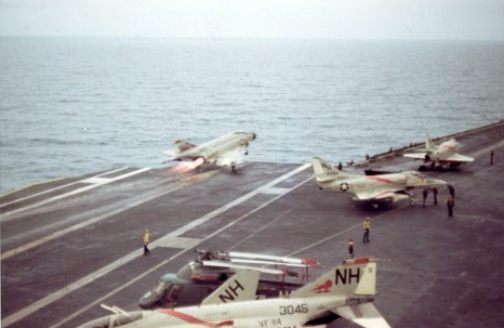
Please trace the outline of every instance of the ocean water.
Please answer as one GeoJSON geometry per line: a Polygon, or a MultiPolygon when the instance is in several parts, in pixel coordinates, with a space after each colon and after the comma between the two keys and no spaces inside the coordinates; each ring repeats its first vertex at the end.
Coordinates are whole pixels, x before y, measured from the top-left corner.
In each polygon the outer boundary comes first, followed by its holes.
{"type": "Polygon", "coordinates": [[[224,40],[71,38],[0,38],[0,187],[2,193],[43,180],[76,175],[123,166],[158,167],[164,159],[161,151],[172,147],[174,139],[184,139],[198,143],[234,130],[255,131],[259,137],[250,147],[250,159],[259,161],[306,162],[316,155],[335,161],[346,161],[425,139],[426,134],[438,136],[475,127],[504,119],[504,42],[285,40],[224,40]]]}

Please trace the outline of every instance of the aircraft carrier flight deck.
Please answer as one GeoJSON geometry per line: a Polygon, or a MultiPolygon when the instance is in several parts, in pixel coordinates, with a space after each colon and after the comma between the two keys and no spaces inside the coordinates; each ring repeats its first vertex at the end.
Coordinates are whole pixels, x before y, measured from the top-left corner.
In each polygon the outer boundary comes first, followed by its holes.
{"type": "MultiPolygon", "coordinates": [[[[313,278],[348,257],[347,241],[354,239],[356,256],[372,256],[378,258],[376,306],[392,327],[504,327],[504,121],[454,135],[463,145],[461,152],[476,159],[454,171],[424,173],[429,176],[445,180],[455,187],[456,201],[453,218],[448,217],[446,202],[448,190],[440,189],[438,206],[432,205],[432,194],[423,209],[421,189],[416,191],[414,204],[404,201],[379,209],[354,202],[350,194],[319,191],[314,180],[311,163],[286,163],[247,162],[234,174],[225,169],[204,171],[181,175],[171,173],[168,167],[155,169],[122,167],[72,178],[38,184],[0,197],[1,225],[1,319],[3,328],[76,327],[92,319],[108,314],[99,304],[113,305],[126,310],[135,310],[140,297],[155,285],[162,274],[176,271],[194,257],[195,248],[225,251],[229,250],[314,258],[323,265],[323,269],[311,271],[313,278]],[[362,221],[367,216],[371,217],[370,244],[362,244],[362,221]],[[146,227],[151,233],[151,256],[144,256],[142,236],[146,227]],[[490,153],[495,152],[494,164],[490,166],[490,153]]],[[[401,156],[409,147],[398,149],[401,145],[384,145],[384,153],[343,168],[344,171],[363,173],[363,169],[388,170],[416,170],[421,163],[401,156]]],[[[357,327],[346,320],[335,320],[330,327],[357,327]]],[[[411,140],[417,143],[414,148],[422,147],[421,140],[411,140]]],[[[338,158],[325,158],[335,164],[338,158]]]]}

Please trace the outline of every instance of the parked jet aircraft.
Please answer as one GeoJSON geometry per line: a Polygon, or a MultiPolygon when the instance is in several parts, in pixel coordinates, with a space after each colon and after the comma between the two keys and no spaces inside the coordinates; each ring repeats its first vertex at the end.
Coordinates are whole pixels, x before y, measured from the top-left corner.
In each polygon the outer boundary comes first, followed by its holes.
{"type": "Polygon", "coordinates": [[[374,175],[370,175],[366,176],[346,173],[339,170],[320,158],[314,157],[313,164],[316,181],[321,190],[326,190],[342,192],[350,192],[354,194],[354,200],[375,202],[382,201],[389,201],[393,202],[404,199],[408,199],[413,196],[408,191],[414,188],[422,188],[442,186],[447,184],[444,180],[428,178],[419,172],[413,171],[406,171],[398,173],[374,175]]]}
{"type": "Polygon", "coordinates": [[[308,282],[310,268],[319,268],[320,264],[315,260],[307,258],[284,257],[253,253],[210,251],[203,249],[196,250],[198,258],[184,266],[176,274],[168,273],[161,276],[157,285],[141,297],[138,304],[143,309],[153,309],[159,307],[185,306],[198,304],[231,276],[240,271],[247,270],[260,272],[260,279],[257,291],[258,297],[271,298],[287,293],[302,286],[308,282]]]}
{"type": "Polygon", "coordinates": [[[439,145],[435,145],[430,137],[427,137],[424,151],[420,152],[402,154],[405,157],[423,160],[426,163],[431,162],[431,168],[448,166],[450,168],[454,168],[462,164],[474,161],[474,158],[458,154],[456,151],[464,145],[458,143],[454,138],[444,142],[439,145]]]}
{"type": "Polygon", "coordinates": [[[128,328],[143,327],[188,328],[198,326],[240,328],[286,328],[315,326],[319,328],[325,327],[336,318],[341,317],[367,328],[385,328],[390,327],[372,303],[376,294],[376,264],[367,258],[356,258],[358,259],[344,261],[342,265],[337,266],[311,283],[295,291],[287,297],[272,299],[254,300],[260,273],[252,271],[243,271],[234,275],[204,300],[201,305],[174,309],[162,309],[154,311],[140,311],[127,313],[115,307],[110,308],[115,314],[83,324],[80,328],[104,328],[121,327],[128,328]]]}
{"type": "Polygon", "coordinates": [[[248,146],[251,141],[255,140],[257,134],[248,132],[233,132],[220,137],[200,145],[196,145],[186,141],[178,140],[175,142],[176,146],[174,150],[169,150],[162,152],[171,157],[171,160],[184,161],[182,164],[175,167],[174,172],[180,173],[189,171],[203,165],[222,167],[230,167],[232,172],[236,172],[236,168],[243,160],[243,156],[248,154],[248,146]]]}

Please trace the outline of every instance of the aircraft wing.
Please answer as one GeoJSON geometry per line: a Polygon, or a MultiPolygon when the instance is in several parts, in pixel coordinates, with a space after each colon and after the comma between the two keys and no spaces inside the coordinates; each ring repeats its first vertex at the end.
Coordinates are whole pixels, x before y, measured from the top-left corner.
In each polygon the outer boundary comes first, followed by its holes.
{"type": "Polygon", "coordinates": [[[392,198],[396,201],[402,199],[407,199],[411,196],[405,193],[400,192],[404,190],[392,189],[374,189],[376,190],[364,191],[360,191],[355,193],[356,198],[363,201],[368,200],[379,200],[383,199],[392,198]]]}
{"type": "Polygon", "coordinates": [[[361,304],[339,307],[333,310],[333,312],[342,317],[362,327],[369,328],[390,328],[390,326],[372,303],[359,303],[361,304]]]}
{"type": "Polygon", "coordinates": [[[240,147],[223,153],[218,156],[216,160],[216,165],[219,166],[226,166],[236,165],[242,163],[246,152],[247,147],[240,147]]]}
{"type": "Polygon", "coordinates": [[[442,160],[444,161],[455,162],[459,162],[463,163],[468,162],[473,162],[474,160],[474,158],[455,153],[448,157],[442,160]]]}
{"type": "Polygon", "coordinates": [[[175,160],[177,158],[177,154],[175,150],[171,149],[166,150],[162,151],[163,154],[167,156],[168,156],[169,160],[175,160]]]}
{"type": "Polygon", "coordinates": [[[423,159],[421,160],[425,159],[426,153],[406,153],[402,155],[404,156],[402,157],[405,157],[417,159],[423,159]]]}

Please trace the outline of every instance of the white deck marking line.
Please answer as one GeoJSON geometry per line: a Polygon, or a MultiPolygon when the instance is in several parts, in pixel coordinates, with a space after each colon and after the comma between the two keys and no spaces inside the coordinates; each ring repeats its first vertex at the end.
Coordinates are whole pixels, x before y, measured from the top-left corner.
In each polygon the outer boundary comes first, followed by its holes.
{"type": "Polygon", "coordinates": [[[102,173],[96,176],[99,177],[103,177],[107,175],[113,174],[118,172],[123,171],[129,168],[130,167],[124,167],[117,169],[102,173]]]}
{"type": "MultiPolygon", "coordinates": [[[[46,306],[62,298],[72,292],[111,272],[139,256],[143,255],[143,249],[139,249],[126,255],[90,274],[38,300],[24,308],[2,319],[3,327],[6,327],[28,316],[46,306]]],[[[167,237],[177,237],[197,226],[202,224],[211,219],[216,217],[229,209],[242,203],[260,193],[261,188],[270,187],[296,174],[312,165],[310,164],[303,164],[303,165],[266,184],[223,206],[187,224],[151,243],[152,247],[161,246],[167,237]]],[[[209,238],[209,237],[231,225],[228,224],[200,241],[201,242],[209,238]]],[[[272,198],[275,200],[283,196],[283,194],[272,198]]],[[[188,249],[185,249],[178,253],[178,256],[188,249]]],[[[243,216],[237,220],[242,220],[245,216],[243,216]]],[[[248,212],[253,213],[254,211],[248,212]]]]}
{"type": "Polygon", "coordinates": [[[197,245],[201,243],[201,239],[196,238],[178,237],[168,236],[166,236],[158,240],[158,242],[153,246],[156,247],[175,248],[188,249],[192,248],[197,245]]]}
{"type": "Polygon", "coordinates": [[[472,156],[476,158],[486,153],[488,153],[493,149],[499,148],[503,146],[504,146],[504,140],[501,140],[501,141],[489,146],[488,146],[473,153],[471,153],[472,156]]]}
{"type": "MultiPolygon", "coordinates": [[[[158,269],[187,252],[189,248],[180,251],[169,258],[157,264],[138,276],[132,279],[89,304],[81,308],[61,321],[48,328],[57,328],[78,316],[93,307],[101,303],[106,299],[114,295],[158,269]]],[[[285,194],[278,195],[269,200],[258,207],[241,216],[223,227],[208,235],[202,239],[200,239],[198,244],[193,245],[192,248],[205,241],[211,238],[225,230],[240,222],[246,218],[264,208],[278,199],[284,196],[285,194]]],[[[313,175],[289,189],[289,192],[299,187],[309,181],[313,179],[313,175]]],[[[303,168],[311,166],[311,164],[309,164],[303,168]]]]}
{"type": "Polygon", "coordinates": [[[110,180],[113,178],[96,177],[92,177],[81,181],[82,183],[93,184],[104,184],[110,182],[110,180]]]}
{"type": "MultiPolygon", "coordinates": [[[[228,252],[233,250],[238,246],[242,244],[248,240],[252,238],[266,230],[268,230],[270,226],[278,220],[282,218],[287,214],[293,211],[297,207],[291,207],[281,212],[273,218],[271,219],[266,223],[261,226],[261,228],[250,234],[246,237],[241,239],[236,243],[227,249],[228,252]]],[[[313,179],[313,177],[310,178],[313,179]]],[[[307,181],[309,180],[308,178],[307,181]]]]}
{"type": "Polygon", "coordinates": [[[272,187],[268,188],[264,188],[261,192],[261,193],[270,194],[282,194],[288,192],[289,190],[288,188],[272,187]]]}
{"type": "Polygon", "coordinates": [[[97,184],[93,184],[83,187],[77,189],[69,192],[40,201],[35,203],[3,214],[2,222],[7,222],[15,219],[15,217],[5,218],[6,216],[10,216],[19,212],[26,211],[33,208],[48,204],[57,200],[63,199],[74,195],[88,191],[104,185],[110,183],[136,175],[144,172],[150,170],[150,168],[143,168],[138,170],[134,171],[112,178],[108,182],[97,184]]]}
{"type": "MultiPolygon", "coordinates": [[[[357,224],[349,227],[343,230],[333,234],[329,236],[306,246],[286,255],[285,256],[289,257],[299,253],[306,250],[320,245],[324,243],[329,240],[341,235],[347,232],[360,227],[362,226],[362,222],[357,224]]],[[[382,217],[391,212],[400,209],[410,205],[407,203],[388,211],[382,214],[372,217],[372,221],[382,217]]]]}
{"type": "MultiPolygon", "coordinates": [[[[33,194],[20,198],[12,200],[12,201],[6,203],[0,204],[0,208],[26,200],[35,197],[48,193],[62,189],[76,184],[81,183],[85,180],[89,179],[88,177],[87,179],[75,181],[71,183],[66,184],[56,187],[52,188],[33,194]]],[[[112,170],[95,176],[93,177],[99,177],[103,175],[110,174],[127,169],[129,168],[127,167],[122,167],[124,168],[116,169],[112,170]]]]}
{"type": "MultiPolygon", "coordinates": [[[[6,259],[55,239],[101,221],[118,214],[149,202],[155,199],[181,189],[191,184],[191,181],[183,181],[175,183],[175,187],[166,190],[159,194],[152,195],[139,200],[119,209],[98,216],[91,219],[88,219],[82,222],[68,227],[41,238],[7,251],[1,254],[1,259],[2,261],[6,259]]],[[[216,172],[211,172],[200,175],[204,177],[216,174],[216,172]]]]}

